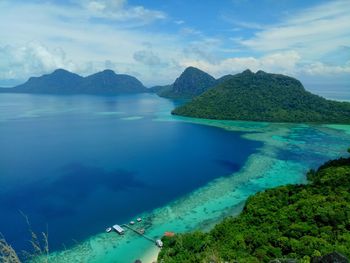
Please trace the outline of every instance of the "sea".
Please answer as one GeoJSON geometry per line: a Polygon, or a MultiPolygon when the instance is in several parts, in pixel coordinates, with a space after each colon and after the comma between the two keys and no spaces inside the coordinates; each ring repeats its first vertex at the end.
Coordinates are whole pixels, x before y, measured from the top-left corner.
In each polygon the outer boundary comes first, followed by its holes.
{"type": "Polygon", "coordinates": [[[196,230],[208,231],[218,222],[227,216],[237,215],[250,195],[269,188],[290,183],[306,183],[305,173],[328,159],[347,155],[346,150],[350,145],[350,125],[331,125],[279,124],[251,122],[202,120],[172,116],[170,111],[184,101],[161,98],[154,94],[142,94],[110,96],[73,95],[67,96],[52,95],[0,94],[0,232],[17,251],[30,250],[30,229],[42,237],[42,231],[49,235],[50,258],[52,262],[132,262],[136,259],[141,259],[145,262],[153,260],[158,250],[153,242],[127,229],[124,237],[112,232],[106,234],[105,229],[115,224],[127,224],[133,220],[135,229],[144,229],[146,234],[154,240],[161,238],[165,231],[177,233],[196,230]],[[135,219],[139,217],[143,219],[139,224],[135,219]]]}

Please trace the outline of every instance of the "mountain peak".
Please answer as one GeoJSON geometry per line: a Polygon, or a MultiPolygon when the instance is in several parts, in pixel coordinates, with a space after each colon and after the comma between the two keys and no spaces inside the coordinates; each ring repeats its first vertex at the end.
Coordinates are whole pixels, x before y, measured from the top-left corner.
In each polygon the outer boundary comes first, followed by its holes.
{"type": "Polygon", "coordinates": [[[55,70],[51,73],[53,75],[57,75],[68,74],[66,73],[71,74],[75,74],[67,70],[60,68],[59,68],[55,70]]]}
{"type": "Polygon", "coordinates": [[[106,69],[104,70],[98,73],[100,73],[112,75],[116,75],[116,74],[113,70],[109,69],[106,69]]]}
{"type": "Polygon", "coordinates": [[[183,73],[186,72],[192,72],[190,71],[195,72],[205,72],[195,67],[191,66],[190,66],[186,68],[183,73]]]}
{"type": "Polygon", "coordinates": [[[266,75],[269,74],[265,72],[261,70],[260,70],[256,72],[256,75],[266,75]]]}
{"type": "Polygon", "coordinates": [[[248,74],[246,75],[250,74],[248,75],[254,74],[250,69],[247,69],[243,71],[242,74],[248,74]]]}
{"type": "Polygon", "coordinates": [[[202,93],[211,87],[215,85],[216,81],[214,77],[203,71],[197,68],[193,67],[189,67],[185,69],[185,70],[175,82],[173,85],[173,92],[180,96],[191,97],[196,96],[202,93]]]}
{"type": "Polygon", "coordinates": [[[172,85],[168,85],[156,93],[160,96],[170,98],[192,98],[196,96],[201,94],[216,84],[216,79],[204,71],[192,66],[188,66],[182,73],[175,81],[172,85]]]}

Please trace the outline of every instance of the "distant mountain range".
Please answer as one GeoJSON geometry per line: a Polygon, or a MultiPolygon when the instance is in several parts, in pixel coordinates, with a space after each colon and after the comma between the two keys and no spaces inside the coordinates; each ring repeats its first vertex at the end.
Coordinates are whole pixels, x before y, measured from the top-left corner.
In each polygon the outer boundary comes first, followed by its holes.
{"type": "Polygon", "coordinates": [[[318,96],[306,91],[300,81],[284,75],[266,73],[262,71],[255,73],[247,70],[242,73],[230,76],[226,76],[216,81],[218,84],[196,97],[190,102],[173,110],[173,114],[192,117],[212,119],[237,120],[279,122],[301,122],[332,123],[350,123],[350,103],[333,101],[318,96]]]}
{"type": "Polygon", "coordinates": [[[56,94],[110,94],[133,93],[147,92],[148,90],[139,80],[132,76],[123,74],[117,74],[111,70],[105,70],[86,77],[83,77],[63,69],[56,69],[53,73],[44,75],[40,77],[31,77],[26,83],[10,88],[0,88],[0,92],[13,93],[33,93],[56,94]]]}
{"type": "Polygon", "coordinates": [[[84,77],[63,69],[57,69],[53,73],[44,75],[40,77],[31,77],[26,83],[10,88],[0,88],[0,93],[29,93],[60,94],[103,94],[107,95],[131,93],[154,92],[163,97],[192,99],[190,102],[173,110],[172,114],[185,116],[212,119],[260,121],[275,122],[305,122],[328,123],[350,123],[350,103],[331,101],[306,91],[300,81],[294,78],[278,74],[272,74],[261,71],[254,73],[248,70],[235,75],[226,75],[220,78],[216,79],[200,69],[189,67],[170,85],[153,87],[148,89],[138,80],[130,75],[118,74],[111,70],[106,70],[84,77]]]}

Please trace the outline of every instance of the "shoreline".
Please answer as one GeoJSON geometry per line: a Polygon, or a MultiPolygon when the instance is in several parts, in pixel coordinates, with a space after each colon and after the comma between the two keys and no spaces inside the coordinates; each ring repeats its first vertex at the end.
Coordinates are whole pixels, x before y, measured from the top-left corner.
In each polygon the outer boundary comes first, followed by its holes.
{"type": "Polygon", "coordinates": [[[157,263],[158,255],[160,251],[160,248],[156,247],[153,247],[146,251],[145,253],[141,258],[142,263],[157,263]]]}

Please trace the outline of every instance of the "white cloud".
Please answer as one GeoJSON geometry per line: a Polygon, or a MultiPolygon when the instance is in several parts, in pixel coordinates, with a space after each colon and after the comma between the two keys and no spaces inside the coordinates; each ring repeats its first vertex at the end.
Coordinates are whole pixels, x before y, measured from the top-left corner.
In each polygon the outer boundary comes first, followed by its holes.
{"type": "Polygon", "coordinates": [[[222,44],[220,39],[212,38],[205,38],[198,41],[192,41],[190,42],[184,47],[183,52],[184,56],[188,59],[193,60],[204,60],[210,63],[214,64],[218,62],[219,60],[216,55],[216,53],[221,45],[222,44]]]}
{"type": "MultiPolygon", "coordinates": [[[[349,30],[345,21],[348,17],[347,9],[348,5],[345,1],[335,1],[300,13],[288,18],[281,24],[262,29],[253,37],[249,39],[236,38],[224,39],[220,36],[210,38],[187,23],[180,22],[179,32],[161,32],[149,31],[150,27],[143,27],[148,23],[163,19],[166,15],[159,11],[131,5],[125,0],[75,0],[75,5],[58,5],[49,1],[42,3],[34,2],[0,1],[0,10],[7,10],[0,15],[0,79],[21,78],[47,73],[56,68],[61,67],[86,75],[106,68],[110,68],[120,73],[131,73],[138,76],[147,85],[172,83],[186,66],[196,66],[218,77],[230,73],[236,73],[248,68],[254,71],[261,70],[298,76],[305,75],[317,78],[323,74],[333,75],[334,80],[340,74],[349,74],[349,57],[342,55],[347,52],[350,41],[349,30]],[[332,59],[322,60],[327,54],[329,49],[332,54],[332,59]],[[241,44],[244,46],[231,45],[232,42],[241,44]],[[341,54],[342,60],[338,60],[341,54]]],[[[165,20],[174,26],[174,20],[165,20]]]]}
{"type": "Polygon", "coordinates": [[[190,66],[191,65],[196,66],[204,70],[209,72],[215,76],[219,77],[226,74],[230,74],[240,72],[246,69],[251,69],[252,71],[263,70],[270,72],[276,72],[280,73],[291,74],[296,73],[297,66],[300,62],[301,58],[297,52],[293,51],[289,51],[285,52],[275,53],[268,55],[260,57],[262,58],[250,57],[236,57],[224,59],[216,63],[211,63],[206,60],[185,60],[181,63],[186,66],[190,66]]]}
{"type": "Polygon", "coordinates": [[[138,62],[140,62],[146,65],[153,66],[158,66],[162,64],[160,57],[157,55],[151,50],[141,50],[134,53],[133,58],[138,62]]]}
{"type": "Polygon", "coordinates": [[[227,22],[228,22],[236,27],[231,30],[236,31],[238,31],[242,29],[242,28],[251,29],[264,29],[265,27],[265,26],[258,23],[252,22],[241,21],[231,18],[233,17],[226,16],[222,16],[222,19],[227,22]]]}
{"type": "Polygon", "coordinates": [[[116,68],[116,64],[112,61],[108,59],[106,61],[105,59],[104,66],[106,69],[112,69],[116,68]]]}
{"type": "Polygon", "coordinates": [[[206,59],[198,60],[185,59],[180,64],[184,66],[195,66],[204,70],[217,77],[227,74],[231,74],[243,71],[243,70],[248,69],[254,71],[263,70],[269,72],[279,73],[299,77],[297,76],[310,77],[329,77],[340,76],[349,79],[350,67],[350,60],[344,65],[330,65],[325,63],[319,62],[306,63],[297,51],[284,51],[273,53],[260,57],[236,57],[223,59],[215,63],[212,63],[206,59]]]}
{"type": "Polygon", "coordinates": [[[330,1],[328,3],[311,8],[285,18],[283,22],[266,28],[257,32],[254,37],[245,39],[239,41],[240,44],[251,49],[263,52],[273,52],[287,50],[296,50],[306,59],[318,59],[323,53],[323,55],[341,46],[350,43],[350,29],[349,25],[350,17],[350,1],[346,0],[330,1]]]}
{"type": "Polygon", "coordinates": [[[348,61],[345,65],[341,66],[328,65],[320,62],[311,63],[303,68],[303,73],[310,75],[316,76],[319,75],[333,75],[350,74],[350,61],[348,61]]]}
{"type": "Polygon", "coordinates": [[[139,21],[145,23],[149,23],[155,20],[162,19],[166,18],[166,13],[156,10],[151,10],[146,8],[142,6],[132,6],[128,5],[127,0],[77,0],[82,7],[87,10],[89,15],[95,17],[110,19],[120,21],[139,21]]]}
{"type": "Polygon", "coordinates": [[[181,29],[179,33],[182,35],[186,35],[184,36],[189,35],[198,36],[202,36],[202,32],[194,28],[190,27],[185,27],[181,29]]]}
{"type": "Polygon", "coordinates": [[[38,55],[31,63],[29,56],[22,55],[22,59],[15,59],[16,63],[10,61],[11,54],[0,62],[0,78],[27,78],[33,75],[38,75],[50,72],[53,67],[63,67],[83,75],[89,74],[108,67],[121,73],[138,71],[141,76],[140,80],[147,84],[153,84],[159,81],[165,82],[179,73],[170,66],[158,70],[163,73],[155,76],[149,75],[149,65],[134,62],[134,53],[145,47],[145,43],[157,50],[157,56],[162,57],[162,62],[166,63],[177,57],[182,51],[180,40],[177,36],[158,32],[151,33],[138,27],[131,29],[119,26],[119,22],[105,23],[95,23],[86,14],[86,10],[76,6],[69,7],[50,3],[39,4],[35,3],[23,3],[19,5],[9,1],[0,2],[0,10],[8,10],[0,15],[0,47],[10,46],[11,51],[5,51],[12,54],[17,50],[27,46],[29,41],[43,47],[52,57],[51,61],[37,58],[45,54],[38,55]],[[64,56],[60,57],[56,50],[61,50],[64,56]],[[105,63],[108,59],[111,63],[105,63]],[[36,68],[33,64],[37,64],[36,68]]]}
{"type": "Polygon", "coordinates": [[[30,42],[23,46],[12,46],[8,45],[4,46],[0,46],[0,68],[3,70],[0,70],[0,79],[5,79],[18,78],[24,75],[27,76],[31,74],[41,74],[42,72],[46,72],[51,71],[58,68],[64,68],[70,70],[76,70],[77,66],[70,60],[67,59],[63,50],[59,48],[53,49],[55,50],[50,50],[46,47],[38,43],[30,42]]]}
{"type": "Polygon", "coordinates": [[[181,25],[185,23],[185,21],[183,20],[175,20],[174,23],[178,25],[181,25]]]}
{"type": "MultiPolygon", "coordinates": [[[[181,60],[180,65],[187,66],[193,65],[202,68],[217,77],[226,74],[239,72],[248,68],[254,71],[261,70],[291,75],[298,77],[301,76],[315,77],[326,76],[333,77],[336,81],[336,76],[344,76],[349,73],[349,62],[345,63],[347,56],[344,56],[344,47],[349,46],[350,40],[350,29],[349,25],[350,17],[350,1],[346,0],[338,0],[315,6],[283,18],[281,23],[273,25],[262,25],[248,22],[238,21],[226,17],[226,21],[242,28],[256,29],[256,34],[249,38],[236,37],[231,39],[235,44],[234,48],[229,49],[233,56],[219,59],[208,59],[208,54],[215,54],[215,48],[213,52],[209,52],[206,46],[196,46],[199,48],[192,48],[190,44],[186,49],[193,55],[181,60]],[[238,56],[233,53],[242,52],[256,54],[252,56],[238,56]],[[237,50],[237,43],[240,44],[237,50]],[[345,59],[339,59],[340,56],[345,59]]],[[[221,46],[217,45],[216,52],[221,46]]],[[[350,79],[349,75],[346,79],[350,79]]]]}

